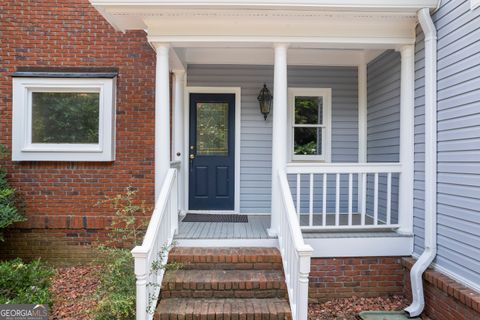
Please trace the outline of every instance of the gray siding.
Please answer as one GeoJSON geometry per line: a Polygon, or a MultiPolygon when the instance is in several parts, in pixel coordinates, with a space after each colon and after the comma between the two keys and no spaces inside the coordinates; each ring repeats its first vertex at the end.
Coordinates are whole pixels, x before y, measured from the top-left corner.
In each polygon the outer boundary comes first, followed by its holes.
{"type": "Polygon", "coordinates": [[[399,162],[399,156],[400,113],[400,87],[401,65],[400,54],[392,50],[388,50],[373,61],[368,64],[367,73],[368,84],[367,133],[367,156],[368,162],[399,162]]]}
{"type": "MultiPolygon", "coordinates": [[[[388,50],[374,60],[369,63],[367,67],[368,94],[367,98],[368,102],[367,107],[367,158],[368,162],[399,162],[400,110],[400,94],[401,60],[400,53],[393,50],[388,50]]],[[[387,191],[387,178],[385,174],[379,176],[379,218],[384,221],[386,220],[387,191]]],[[[393,175],[392,180],[392,223],[398,222],[398,175],[393,175]]],[[[367,214],[372,216],[374,203],[373,176],[370,175],[367,180],[367,214]]]]}
{"type": "MultiPolygon", "coordinates": [[[[272,113],[265,122],[258,108],[257,95],[264,82],[271,90],[273,86],[273,66],[233,65],[189,65],[187,78],[188,86],[200,86],[241,87],[242,91],[241,132],[241,156],[240,207],[242,213],[270,213],[271,175],[271,155],[272,113]]],[[[355,162],[358,158],[358,124],[357,69],[349,67],[299,67],[293,66],[288,68],[288,75],[289,87],[309,87],[332,88],[332,162],[355,162]]]]}
{"type": "MultiPolygon", "coordinates": [[[[438,202],[438,252],[436,264],[480,286],[480,131],[480,10],[470,11],[470,1],[451,0],[443,2],[441,8],[435,13],[434,18],[438,33],[438,113],[438,202]]],[[[423,72],[423,49],[422,36],[419,34],[417,49],[417,81],[416,85],[417,95],[416,151],[415,194],[415,252],[420,253],[422,249],[424,228],[423,196],[423,168],[420,167],[424,158],[423,153],[423,72]]]]}

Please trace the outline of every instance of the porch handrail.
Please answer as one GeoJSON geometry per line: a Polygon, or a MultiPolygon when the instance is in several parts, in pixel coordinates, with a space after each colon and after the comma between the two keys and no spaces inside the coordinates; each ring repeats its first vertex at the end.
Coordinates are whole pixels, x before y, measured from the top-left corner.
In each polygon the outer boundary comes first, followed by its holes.
{"type": "Polygon", "coordinates": [[[280,224],[278,232],[279,249],[281,253],[291,311],[293,320],[306,320],[308,315],[308,287],[310,268],[310,259],[313,253],[312,247],[305,244],[297,217],[286,174],[283,170],[279,170],[278,174],[282,203],[280,213],[280,224]]]}
{"type": "Polygon", "coordinates": [[[166,263],[168,258],[168,253],[163,254],[162,249],[171,245],[175,234],[178,228],[177,177],[177,170],[173,168],[168,170],[166,177],[164,181],[143,241],[142,246],[137,246],[131,251],[135,261],[134,267],[136,278],[136,320],[148,320],[153,318],[153,312],[156,306],[164,273],[163,270],[152,270],[152,265],[159,262],[166,263]]]}
{"type": "Polygon", "coordinates": [[[292,181],[292,188],[291,193],[296,193],[295,210],[302,230],[330,231],[335,230],[363,230],[398,229],[400,225],[400,207],[393,207],[396,187],[400,193],[400,177],[403,168],[401,163],[333,163],[323,164],[303,163],[287,164],[286,172],[288,181],[289,175],[294,175],[296,181],[292,181]],[[308,204],[308,208],[302,212],[302,204],[308,204]],[[394,213],[399,213],[395,224],[394,213]],[[308,190],[308,194],[301,193],[308,190]]]}

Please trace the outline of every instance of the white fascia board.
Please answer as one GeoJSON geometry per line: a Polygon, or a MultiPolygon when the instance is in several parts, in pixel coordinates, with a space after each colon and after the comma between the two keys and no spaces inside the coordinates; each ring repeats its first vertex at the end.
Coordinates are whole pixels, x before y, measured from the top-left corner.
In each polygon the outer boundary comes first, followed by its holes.
{"type": "Polygon", "coordinates": [[[206,1],[202,0],[143,0],[139,1],[129,0],[89,0],[96,7],[141,7],[153,7],[176,8],[180,7],[199,8],[226,8],[230,7],[239,8],[271,8],[275,9],[290,8],[312,8],[325,9],[348,10],[354,9],[364,11],[394,11],[415,12],[421,8],[426,8],[435,9],[438,4],[438,0],[369,0],[362,1],[354,0],[258,0],[247,0],[243,1],[239,0],[210,0],[206,1]]]}
{"type": "MultiPolygon", "coordinates": [[[[273,65],[273,48],[185,48],[186,55],[185,62],[188,64],[233,64],[240,65],[244,64],[253,65],[273,65]]],[[[328,66],[357,66],[363,62],[366,50],[332,50],[310,49],[290,49],[288,53],[288,61],[289,65],[306,66],[313,66],[317,65],[328,66]]]]}
{"type": "Polygon", "coordinates": [[[305,244],[310,245],[314,250],[312,258],[343,257],[358,257],[381,256],[410,256],[413,251],[413,236],[389,236],[381,237],[374,236],[370,237],[350,237],[340,238],[336,237],[326,238],[304,238],[305,244]]]}

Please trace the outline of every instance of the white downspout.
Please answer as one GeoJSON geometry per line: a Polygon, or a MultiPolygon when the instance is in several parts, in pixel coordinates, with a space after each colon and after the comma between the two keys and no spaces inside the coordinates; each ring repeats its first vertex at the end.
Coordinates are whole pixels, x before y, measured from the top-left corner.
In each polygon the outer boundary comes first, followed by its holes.
{"type": "Polygon", "coordinates": [[[436,208],[437,198],[436,176],[437,170],[437,60],[437,39],[435,26],[431,18],[429,9],[423,8],[418,13],[418,17],[420,24],[425,36],[425,138],[425,240],[424,251],[412,268],[410,274],[413,302],[404,310],[412,317],[420,316],[425,306],[422,277],[423,274],[435,258],[437,250],[437,206],[436,208]]]}

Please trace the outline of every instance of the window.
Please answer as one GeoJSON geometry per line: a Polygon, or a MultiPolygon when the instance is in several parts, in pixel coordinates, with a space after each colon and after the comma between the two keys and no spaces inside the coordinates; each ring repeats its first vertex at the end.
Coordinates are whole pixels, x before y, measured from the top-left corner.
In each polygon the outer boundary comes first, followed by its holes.
{"type": "Polygon", "coordinates": [[[331,89],[315,89],[291,88],[289,91],[289,109],[290,135],[289,139],[291,160],[318,161],[330,162],[331,138],[331,89]]]}
{"type": "Polygon", "coordinates": [[[479,7],[480,7],[480,0],[471,0],[471,10],[473,10],[479,7]]]}
{"type": "Polygon", "coordinates": [[[52,78],[30,77],[13,77],[13,101],[12,160],[17,161],[114,161],[115,78],[52,78]]]}

